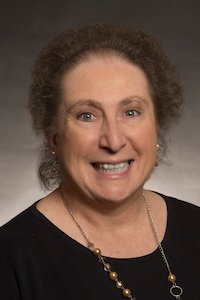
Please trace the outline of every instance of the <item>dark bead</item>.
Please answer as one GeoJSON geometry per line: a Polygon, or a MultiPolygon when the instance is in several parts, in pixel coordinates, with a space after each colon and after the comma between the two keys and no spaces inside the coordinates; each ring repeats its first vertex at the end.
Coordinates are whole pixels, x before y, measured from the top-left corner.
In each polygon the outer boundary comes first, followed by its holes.
{"type": "Polygon", "coordinates": [[[121,289],[124,285],[122,281],[117,281],[116,286],[117,288],[121,289]]]}
{"type": "Polygon", "coordinates": [[[94,249],[94,244],[90,242],[89,244],[88,242],[88,248],[92,251],[94,251],[95,247],[94,249]]]}
{"type": "Polygon", "coordinates": [[[104,267],[104,270],[108,272],[110,269],[111,271],[111,266],[108,262],[104,267]]]}

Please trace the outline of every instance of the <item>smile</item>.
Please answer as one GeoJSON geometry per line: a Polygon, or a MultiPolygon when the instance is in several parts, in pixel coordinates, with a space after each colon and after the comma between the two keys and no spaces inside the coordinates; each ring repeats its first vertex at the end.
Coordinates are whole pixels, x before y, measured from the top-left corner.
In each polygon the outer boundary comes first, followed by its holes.
{"type": "Polygon", "coordinates": [[[104,174],[119,174],[124,172],[129,168],[130,162],[131,161],[126,161],[128,162],[122,162],[117,164],[99,163],[94,163],[93,166],[95,169],[104,174]]]}

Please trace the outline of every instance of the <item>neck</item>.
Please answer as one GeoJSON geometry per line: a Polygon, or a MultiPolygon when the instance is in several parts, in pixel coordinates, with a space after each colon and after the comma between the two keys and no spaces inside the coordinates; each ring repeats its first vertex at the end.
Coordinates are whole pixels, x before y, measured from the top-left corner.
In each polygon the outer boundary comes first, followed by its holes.
{"type": "Polygon", "coordinates": [[[142,195],[143,191],[142,189],[136,194],[129,198],[122,201],[117,202],[107,201],[100,199],[89,199],[82,196],[72,195],[69,190],[65,189],[61,185],[60,190],[65,200],[78,220],[85,229],[88,227],[92,227],[102,233],[107,232],[111,232],[120,230],[122,233],[123,229],[127,231],[130,227],[132,230],[135,226],[139,226],[146,218],[147,214],[145,202],[142,195]]]}
{"type": "MultiPolygon", "coordinates": [[[[105,256],[126,258],[131,257],[136,257],[148,254],[157,249],[157,244],[150,224],[146,205],[141,192],[138,196],[116,204],[98,201],[93,202],[89,199],[74,197],[65,189],[61,187],[46,197],[37,204],[37,209],[48,219],[65,233],[83,245],[87,247],[87,242],[67,210],[61,196],[61,189],[67,203],[70,207],[78,222],[87,235],[90,240],[95,246],[100,248],[105,256]]],[[[164,200],[158,195],[149,191],[145,191],[150,207],[159,238],[162,242],[166,228],[167,212],[164,200]]]]}

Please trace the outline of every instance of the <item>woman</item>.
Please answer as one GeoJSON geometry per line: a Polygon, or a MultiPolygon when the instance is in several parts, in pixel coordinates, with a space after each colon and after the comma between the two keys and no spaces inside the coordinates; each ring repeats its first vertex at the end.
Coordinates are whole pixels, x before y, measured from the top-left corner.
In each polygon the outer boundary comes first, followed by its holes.
{"type": "Polygon", "coordinates": [[[182,89],[174,69],[160,47],[154,39],[144,33],[109,25],[93,24],[74,30],[70,30],[55,39],[43,49],[36,61],[30,88],[29,109],[33,119],[33,126],[37,134],[43,137],[43,148],[40,159],[39,174],[41,183],[48,189],[57,188],[49,195],[36,203],[7,224],[1,228],[1,270],[0,291],[1,299],[121,299],[198,299],[200,292],[199,278],[200,272],[199,256],[200,250],[199,234],[200,226],[200,208],[188,203],[149,191],[144,190],[143,186],[159,162],[163,161],[167,146],[167,134],[172,124],[178,120],[182,101],[182,89]]]}

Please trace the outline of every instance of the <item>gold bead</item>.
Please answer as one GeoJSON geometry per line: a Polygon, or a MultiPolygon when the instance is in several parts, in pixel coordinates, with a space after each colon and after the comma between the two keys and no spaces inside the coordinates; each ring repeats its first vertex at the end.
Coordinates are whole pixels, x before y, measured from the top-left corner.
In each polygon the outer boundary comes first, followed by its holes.
{"type": "Polygon", "coordinates": [[[131,293],[131,291],[130,290],[126,288],[126,289],[123,290],[122,295],[125,297],[129,297],[131,293]]]}
{"type": "Polygon", "coordinates": [[[94,255],[96,256],[101,255],[101,250],[99,248],[95,248],[93,252],[94,255]]]}
{"type": "Polygon", "coordinates": [[[112,280],[114,280],[118,278],[118,274],[116,272],[112,271],[109,275],[109,278],[112,280]]]}
{"type": "Polygon", "coordinates": [[[173,274],[169,274],[167,278],[169,282],[175,282],[176,280],[176,276],[173,274]]]}

